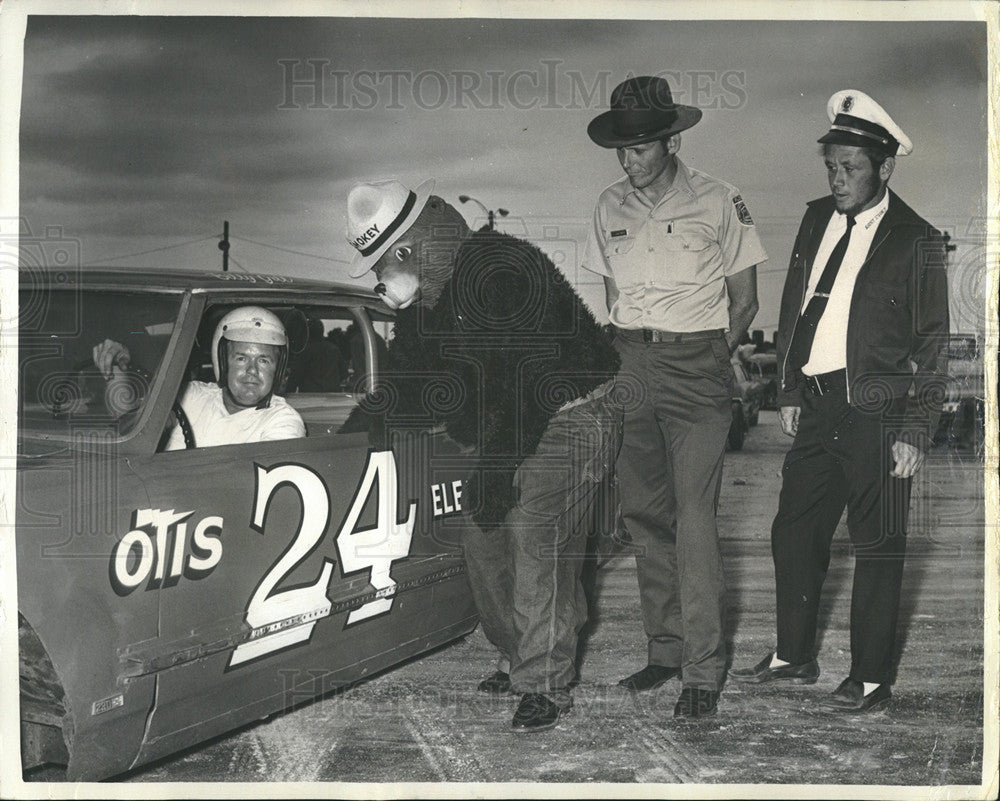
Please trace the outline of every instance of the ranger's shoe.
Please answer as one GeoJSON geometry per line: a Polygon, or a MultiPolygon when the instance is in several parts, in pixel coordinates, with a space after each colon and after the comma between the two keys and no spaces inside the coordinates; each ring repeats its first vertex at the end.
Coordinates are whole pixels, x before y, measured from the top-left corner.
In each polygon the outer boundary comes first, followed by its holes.
{"type": "Polygon", "coordinates": [[[673,668],[654,664],[650,664],[635,673],[619,681],[619,685],[632,692],[644,691],[654,689],[664,684],[672,678],[681,676],[680,668],[673,668]]]}
{"type": "Polygon", "coordinates": [[[716,715],[719,695],[717,691],[707,689],[691,687],[684,687],[674,709],[674,717],[692,719],[716,715]]]}
{"type": "Polygon", "coordinates": [[[512,726],[515,733],[531,733],[547,730],[556,726],[562,711],[559,706],[542,694],[538,693],[527,693],[522,696],[521,701],[513,717],[512,726]]]}
{"type": "Polygon", "coordinates": [[[802,664],[792,664],[770,667],[773,656],[773,652],[766,656],[754,667],[730,670],[729,676],[742,683],[763,683],[779,681],[787,683],[804,685],[815,683],[820,675],[820,670],[817,660],[814,659],[802,664]]]}

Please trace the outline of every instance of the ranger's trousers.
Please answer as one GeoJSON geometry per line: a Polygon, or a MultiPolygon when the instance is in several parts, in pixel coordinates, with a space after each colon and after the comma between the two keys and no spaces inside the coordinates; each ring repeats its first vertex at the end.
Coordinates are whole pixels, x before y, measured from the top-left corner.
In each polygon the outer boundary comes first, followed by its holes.
{"type": "Polygon", "coordinates": [[[626,394],[623,443],[617,462],[623,522],[638,550],[636,560],[643,621],[648,643],[648,663],[682,669],[682,685],[718,691],[725,676],[724,609],[725,586],[716,522],[725,444],[731,423],[732,371],[727,343],[721,330],[680,334],[659,342],[636,341],[629,332],[620,332],[615,341],[623,360],[619,374],[620,393],[626,394]]]}

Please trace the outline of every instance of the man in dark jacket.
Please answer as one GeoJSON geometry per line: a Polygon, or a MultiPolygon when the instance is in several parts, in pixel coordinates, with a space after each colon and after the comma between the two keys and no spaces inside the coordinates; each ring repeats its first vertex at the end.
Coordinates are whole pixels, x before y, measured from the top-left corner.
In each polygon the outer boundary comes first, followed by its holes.
{"type": "Polygon", "coordinates": [[[855,555],[851,618],[851,665],[848,677],[820,704],[836,711],[863,712],[883,706],[890,698],[911,478],[921,467],[943,400],[945,366],[938,355],[949,333],[945,251],[942,236],[886,187],[897,158],[912,151],[910,140],[877,102],[860,91],[844,90],[834,94],[827,105],[832,127],[821,139],[831,195],[809,204],[796,240],[782,298],[777,344],[781,372],[780,421],[784,433],[796,437],[783,465],[783,485],[771,535],[777,594],[777,649],[756,665],[729,674],[745,683],[782,682],[811,685],[820,676],[815,647],[819,597],[829,562],[831,540],[846,505],[848,528],[855,555]]]}

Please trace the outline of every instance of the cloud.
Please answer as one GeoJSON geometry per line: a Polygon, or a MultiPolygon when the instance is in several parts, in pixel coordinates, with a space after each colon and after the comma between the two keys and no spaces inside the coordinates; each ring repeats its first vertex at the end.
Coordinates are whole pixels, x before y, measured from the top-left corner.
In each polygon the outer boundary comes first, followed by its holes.
{"type": "MultiPolygon", "coordinates": [[[[784,263],[804,201],[825,193],[825,182],[815,156],[815,140],[825,129],[825,102],[836,88],[868,89],[895,115],[919,147],[892,180],[927,217],[971,218],[981,211],[985,170],[986,47],[984,26],[968,23],[445,19],[82,17],[30,17],[27,30],[21,120],[21,212],[36,230],[53,223],[85,241],[90,254],[128,253],[219,232],[225,218],[242,237],[338,258],[351,255],[343,239],[343,202],[353,181],[392,177],[412,183],[434,176],[440,194],[455,203],[460,192],[508,209],[530,229],[585,230],[598,191],[621,175],[614,153],[595,146],[585,134],[588,120],[606,108],[612,87],[630,74],[667,73],[679,101],[700,104],[706,117],[684,137],[681,156],[691,165],[738,185],[749,202],[774,266],[784,263]],[[316,89],[300,82],[289,99],[289,78],[311,78],[310,59],[319,60],[324,108],[312,108],[316,89]]],[[[330,272],[325,264],[264,256],[259,249],[242,252],[268,269],[330,272]]],[[[477,209],[459,206],[472,222],[477,209]]]]}

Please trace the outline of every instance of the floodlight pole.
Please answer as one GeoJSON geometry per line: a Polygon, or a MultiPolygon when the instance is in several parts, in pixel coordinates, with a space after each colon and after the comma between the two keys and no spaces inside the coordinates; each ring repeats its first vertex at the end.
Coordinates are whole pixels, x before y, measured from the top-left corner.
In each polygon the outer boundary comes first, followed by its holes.
{"type": "Polygon", "coordinates": [[[487,215],[488,227],[491,231],[495,229],[495,215],[499,213],[499,216],[504,217],[508,215],[509,211],[500,207],[495,211],[487,208],[482,202],[470,196],[464,194],[459,196],[459,201],[463,204],[470,201],[475,203],[480,206],[487,215]]]}

